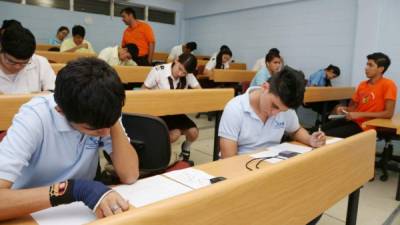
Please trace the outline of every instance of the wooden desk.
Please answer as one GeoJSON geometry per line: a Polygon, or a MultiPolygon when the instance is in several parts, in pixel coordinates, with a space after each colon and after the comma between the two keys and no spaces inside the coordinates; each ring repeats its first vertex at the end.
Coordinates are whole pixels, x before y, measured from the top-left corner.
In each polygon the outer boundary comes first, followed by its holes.
{"type": "MultiPolygon", "coordinates": [[[[123,83],[143,83],[147,77],[147,76],[152,68],[153,67],[147,66],[114,66],[113,68],[115,69],[123,83]]],[[[52,63],[51,65],[55,73],[57,74],[59,70],[65,66],[65,64],[57,63],[52,63]]]]}
{"type": "Polygon", "coordinates": [[[207,55],[195,55],[198,60],[204,60],[208,61],[211,57],[207,55]]]}
{"type": "Polygon", "coordinates": [[[36,51],[47,51],[51,48],[57,47],[61,47],[57,45],[45,44],[37,44],[36,47],[36,51]]]}
{"type": "Polygon", "coordinates": [[[256,73],[255,71],[240,70],[228,69],[230,70],[215,69],[211,78],[209,78],[215,82],[238,82],[251,81],[253,77],[254,77],[256,73]]]}
{"type": "Polygon", "coordinates": [[[243,63],[230,63],[229,69],[238,70],[247,70],[247,64],[243,63]]]}
{"type": "Polygon", "coordinates": [[[77,59],[81,57],[96,57],[96,54],[90,53],[76,53],[64,52],[60,52],[40,51],[36,51],[35,54],[40,55],[46,58],[52,63],[66,63],[72,60],[77,59]]]}
{"type": "Polygon", "coordinates": [[[169,54],[170,53],[162,52],[154,52],[152,61],[155,62],[161,62],[165,63],[167,61],[169,54]]]}
{"type": "Polygon", "coordinates": [[[306,87],[306,91],[304,97],[304,103],[321,102],[338,100],[351,99],[351,98],[355,91],[355,87],[306,87]]]}
{"type": "MultiPolygon", "coordinates": [[[[246,162],[251,159],[249,155],[242,155],[201,165],[194,167],[212,175],[227,177],[225,181],[181,195],[128,211],[124,213],[95,221],[90,224],[99,225],[137,225],[141,224],[152,225],[161,224],[165,225],[186,224],[201,225],[205,224],[226,225],[260,224],[277,225],[287,224],[294,225],[304,225],[345,197],[349,195],[349,200],[346,225],[355,225],[357,217],[359,189],[374,176],[374,160],[376,132],[372,130],[348,138],[332,145],[328,145],[277,164],[262,163],[259,170],[249,171],[245,169],[246,162]]],[[[31,218],[26,217],[21,219],[10,221],[6,224],[16,224],[16,222],[23,222],[30,225],[36,223],[31,218]]]]}

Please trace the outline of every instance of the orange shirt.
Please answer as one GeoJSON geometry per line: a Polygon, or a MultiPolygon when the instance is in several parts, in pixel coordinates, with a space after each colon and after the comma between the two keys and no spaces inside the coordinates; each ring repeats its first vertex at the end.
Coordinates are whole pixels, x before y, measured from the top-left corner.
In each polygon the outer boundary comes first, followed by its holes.
{"type": "Polygon", "coordinates": [[[149,51],[149,44],[151,43],[155,43],[155,39],[152,28],[147,23],[137,20],[136,19],[135,25],[133,28],[130,26],[125,29],[122,40],[122,47],[129,43],[136,44],[139,50],[139,56],[143,56],[148,55],[149,51]]]}
{"type": "MultiPolygon", "coordinates": [[[[397,93],[397,89],[396,84],[391,80],[383,77],[374,84],[368,83],[368,81],[361,82],[353,96],[352,99],[357,105],[355,112],[380,112],[385,110],[385,100],[391,100],[396,101],[397,93]]],[[[368,120],[368,118],[361,118],[353,120],[357,123],[361,126],[362,123],[368,120]]]]}

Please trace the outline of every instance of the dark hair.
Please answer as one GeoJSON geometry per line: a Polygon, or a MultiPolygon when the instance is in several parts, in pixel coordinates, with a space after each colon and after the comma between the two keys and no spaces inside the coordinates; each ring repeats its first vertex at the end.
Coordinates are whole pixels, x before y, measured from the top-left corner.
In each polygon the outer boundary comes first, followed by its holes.
{"type": "Polygon", "coordinates": [[[4,52],[18,59],[24,60],[32,57],[36,48],[36,43],[34,35],[27,29],[20,26],[12,26],[7,28],[2,36],[1,45],[1,52],[4,52]]]}
{"type": "Polygon", "coordinates": [[[305,85],[304,72],[296,70],[288,66],[284,66],[277,76],[272,76],[268,82],[270,83],[270,87],[269,92],[279,97],[283,104],[290,108],[295,109],[304,103],[303,102],[305,89],[305,85]]]}
{"type": "Polygon", "coordinates": [[[85,28],[83,26],[79,25],[75,25],[72,29],[72,36],[74,36],[78,35],[82,37],[83,39],[85,36],[85,28]]]}
{"type": "Polygon", "coordinates": [[[336,77],[340,76],[341,70],[340,72],[340,68],[334,65],[330,64],[325,70],[329,70],[333,72],[336,76],[336,77]]]}
{"type": "Polygon", "coordinates": [[[230,49],[227,45],[223,45],[220,47],[220,51],[226,50],[230,50],[230,49]]]}
{"type": "Polygon", "coordinates": [[[9,19],[11,20],[3,20],[2,26],[1,26],[0,30],[4,30],[8,28],[9,27],[14,26],[18,26],[22,27],[22,24],[18,21],[14,19],[9,19]]]}
{"type": "MultiPolygon", "coordinates": [[[[178,62],[182,64],[185,68],[187,72],[187,73],[191,73],[195,72],[197,65],[197,59],[194,55],[189,53],[188,54],[182,53],[178,58],[178,62]]],[[[172,67],[174,64],[173,62],[173,64],[172,67]]]]}
{"type": "Polygon", "coordinates": [[[377,52],[369,55],[367,55],[367,59],[369,60],[373,60],[377,65],[379,67],[384,67],[383,73],[387,72],[386,71],[389,67],[391,63],[391,61],[389,57],[385,54],[380,52],[377,52]]]}
{"type": "Polygon", "coordinates": [[[189,42],[185,44],[186,48],[191,49],[189,50],[193,51],[197,49],[197,43],[195,42],[189,42]]]}
{"type": "Polygon", "coordinates": [[[131,56],[132,60],[135,60],[133,61],[137,60],[138,56],[139,50],[136,44],[129,43],[125,45],[125,48],[127,48],[127,50],[131,56]]]}
{"type": "Polygon", "coordinates": [[[281,58],[280,53],[280,51],[276,48],[271,48],[267,54],[266,53],[265,60],[266,62],[270,62],[275,58],[281,58]]]}
{"type": "Polygon", "coordinates": [[[219,52],[216,58],[216,67],[214,68],[219,69],[225,69],[223,68],[224,66],[222,62],[222,59],[223,55],[227,54],[228,55],[232,57],[232,53],[230,49],[228,48],[229,49],[224,49],[219,52]]]}
{"type": "Polygon", "coordinates": [[[132,15],[134,19],[138,18],[136,17],[136,13],[132,7],[127,7],[123,9],[120,11],[120,14],[125,13],[129,15],[132,15]]]}
{"type": "Polygon", "coordinates": [[[69,34],[69,28],[65,26],[62,26],[58,28],[57,33],[62,32],[64,30],[66,30],[69,34]]]}
{"type": "Polygon", "coordinates": [[[54,97],[57,104],[61,109],[69,122],[80,123],[85,123],[94,129],[108,128],[115,124],[121,115],[122,108],[125,100],[125,93],[123,85],[115,70],[104,61],[93,57],[86,57],[71,61],[63,68],[58,73],[55,84],[54,97]]]}

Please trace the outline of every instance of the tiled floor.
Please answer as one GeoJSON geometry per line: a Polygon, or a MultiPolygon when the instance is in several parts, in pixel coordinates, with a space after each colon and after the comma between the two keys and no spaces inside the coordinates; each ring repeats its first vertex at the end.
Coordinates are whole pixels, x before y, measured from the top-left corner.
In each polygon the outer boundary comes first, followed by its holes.
{"type": "MultiPolygon", "coordinates": [[[[391,223],[384,223],[388,218],[396,209],[400,204],[400,202],[394,201],[397,182],[397,174],[391,173],[388,182],[383,182],[379,180],[379,172],[378,170],[375,180],[368,183],[362,188],[360,198],[357,225],[400,225],[400,215],[395,216],[391,223]]],[[[191,159],[194,160],[196,165],[212,161],[214,129],[214,121],[211,122],[207,121],[206,115],[196,120],[193,115],[192,118],[200,129],[200,135],[198,140],[192,145],[191,152],[191,159]]],[[[326,211],[324,215],[318,224],[321,225],[336,225],[345,224],[347,204],[347,197],[326,211]]],[[[181,144],[184,139],[182,137],[179,141],[173,144],[173,150],[179,153],[181,144]]],[[[378,145],[378,149],[382,146],[378,145]]]]}

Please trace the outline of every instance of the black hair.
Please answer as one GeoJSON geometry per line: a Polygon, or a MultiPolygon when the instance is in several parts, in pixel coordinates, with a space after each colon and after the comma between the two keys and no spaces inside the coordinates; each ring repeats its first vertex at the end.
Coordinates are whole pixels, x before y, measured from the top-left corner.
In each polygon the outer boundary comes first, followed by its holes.
{"type": "Polygon", "coordinates": [[[125,93],[123,85],[116,71],[104,61],[93,57],[86,57],[71,61],[63,68],[58,73],[55,84],[54,97],[55,101],[62,111],[69,122],[88,124],[92,129],[108,128],[115,124],[118,119],[120,118],[125,99],[125,93]]]}
{"type": "Polygon", "coordinates": [[[189,42],[185,44],[186,48],[190,49],[190,51],[193,51],[197,49],[197,43],[195,42],[189,42]]]}
{"type": "MultiPolygon", "coordinates": [[[[188,54],[182,53],[178,58],[178,62],[182,64],[184,66],[187,73],[191,73],[195,72],[195,71],[197,67],[197,59],[194,55],[189,53],[188,54]]],[[[173,64],[172,67],[174,64],[173,62],[173,64]]]]}
{"type": "Polygon", "coordinates": [[[120,14],[125,13],[128,15],[132,15],[134,19],[138,18],[136,17],[136,13],[132,7],[127,7],[123,9],[120,11],[120,14]]]}
{"type": "Polygon", "coordinates": [[[385,54],[381,52],[375,52],[377,53],[372,53],[374,54],[367,55],[367,59],[369,60],[373,60],[377,65],[379,67],[384,67],[383,73],[387,72],[386,71],[389,67],[391,63],[391,61],[389,57],[385,54]]]}
{"type": "Polygon", "coordinates": [[[57,33],[62,32],[64,30],[66,30],[69,34],[69,28],[65,26],[62,26],[58,28],[57,33]]]}
{"type": "Polygon", "coordinates": [[[20,26],[12,26],[7,28],[2,36],[1,41],[1,52],[4,52],[18,59],[25,60],[31,58],[36,48],[36,43],[34,35],[27,29],[20,26]]]}
{"type": "Polygon", "coordinates": [[[230,49],[227,45],[223,45],[220,47],[220,51],[226,50],[230,50],[230,49]]]}
{"type": "Polygon", "coordinates": [[[271,48],[267,54],[266,53],[265,60],[266,62],[270,62],[275,58],[281,58],[280,53],[280,51],[276,48],[271,48]]]}
{"type": "Polygon", "coordinates": [[[78,35],[82,37],[83,39],[85,36],[85,28],[83,26],[79,25],[75,25],[72,29],[72,36],[74,36],[78,35]]]}
{"type": "Polygon", "coordinates": [[[125,45],[125,47],[131,56],[132,60],[135,61],[138,59],[139,50],[136,44],[129,43],[125,45]]]}
{"type": "Polygon", "coordinates": [[[270,80],[268,81],[270,85],[269,92],[279,97],[283,104],[290,108],[295,109],[302,105],[303,103],[305,88],[305,77],[303,72],[294,69],[288,66],[284,66],[277,76],[272,76],[270,80]]]}
{"type": "Polygon", "coordinates": [[[22,27],[22,24],[18,21],[14,19],[9,19],[11,20],[3,20],[2,26],[1,26],[0,30],[2,30],[2,31],[8,28],[9,27],[14,26],[18,26],[22,27]]]}
{"type": "Polygon", "coordinates": [[[329,70],[333,72],[336,76],[336,77],[340,76],[341,70],[340,72],[340,68],[334,65],[330,64],[326,69],[325,67],[325,70],[329,70]]]}
{"type": "Polygon", "coordinates": [[[231,57],[232,57],[232,53],[230,49],[228,48],[229,49],[224,49],[219,52],[216,58],[216,67],[214,68],[219,69],[224,69],[224,64],[222,63],[222,59],[223,55],[227,54],[228,55],[231,57]]]}

